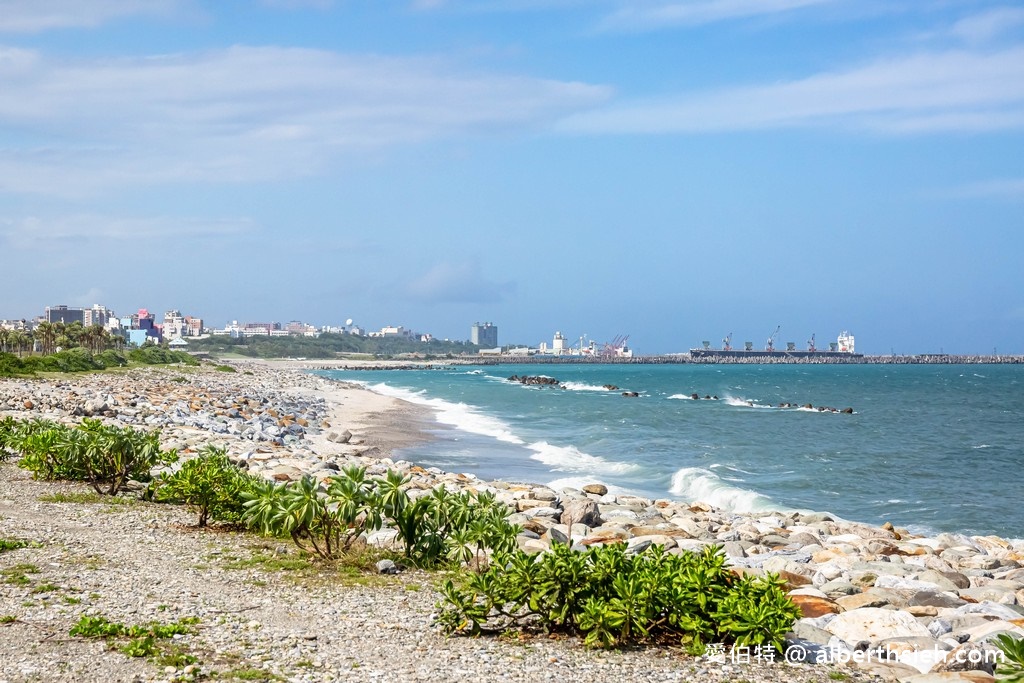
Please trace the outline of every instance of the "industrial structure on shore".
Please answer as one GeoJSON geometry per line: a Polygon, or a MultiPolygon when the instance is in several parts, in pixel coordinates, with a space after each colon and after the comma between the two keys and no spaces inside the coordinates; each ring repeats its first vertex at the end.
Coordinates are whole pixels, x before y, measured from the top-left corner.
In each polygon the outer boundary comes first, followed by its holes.
{"type": "Polygon", "coordinates": [[[801,359],[806,358],[863,358],[862,354],[855,353],[855,340],[853,335],[846,331],[839,333],[836,342],[829,343],[828,349],[819,349],[816,344],[816,335],[812,334],[805,349],[796,349],[795,342],[786,342],[786,349],[776,349],[775,344],[781,325],[768,338],[764,349],[754,349],[753,342],[745,341],[742,349],[732,348],[732,332],[724,338],[720,349],[712,349],[709,341],[703,341],[702,348],[690,349],[690,358],[697,360],[707,360],[731,358],[753,358],[760,357],[801,359]]]}

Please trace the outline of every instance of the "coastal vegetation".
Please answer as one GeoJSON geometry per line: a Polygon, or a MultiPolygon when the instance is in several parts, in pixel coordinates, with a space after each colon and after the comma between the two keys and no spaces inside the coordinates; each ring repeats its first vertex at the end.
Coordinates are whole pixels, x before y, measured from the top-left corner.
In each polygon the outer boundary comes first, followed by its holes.
{"type": "Polygon", "coordinates": [[[411,354],[426,357],[450,357],[477,353],[481,347],[467,342],[432,339],[428,341],[390,337],[373,337],[345,334],[324,333],[315,338],[293,335],[276,337],[264,336],[251,336],[239,339],[221,336],[189,340],[189,351],[200,351],[215,355],[232,354],[258,358],[291,358],[330,359],[345,355],[357,354],[375,357],[387,357],[411,354]]]}
{"type": "Polygon", "coordinates": [[[751,577],[732,573],[719,546],[709,546],[699,553],[668,554],[655,545],[638,554],[629,554],[623,545],[594,546],[580,552],[563,543],[553,545],[550,553],[530,554],[519,550],[496,554],[488,570],[478,575],[464,575],[445,583],[439,621],[449,633],[505,632],[511,629],[540,628],[547,632],[581,635],[587,645],[604,648],[627,644],[675,642],[700,655],[709,643],[728,643],[743,647],[784,649],[784,635],[801,615],[775,576],[751,577]]]}
{"type": "Polygon", "coordinates": [[[42,355],[18,356],[5,352],[0,352],[0,377],[9,377],[34,374],[40,372],[85,372],[137,365],[156,365],[169,364],[198,365],[199,361],[188,353],[169,349],[156,345],[148,345],[143,347],[126,351],[109,349],[97,352],[83,347],[72,348],[42,355]]]}
{"type": "Polygon", "coordinates": [[[98,494],[113,496],[122,491],[130,479],[148,478],[150,469],[158,464],[172,461],[178,457],[173,451],[161,452],[158,431],[147,432],[130,428],[104,425],[100,420],[86,418],[77,426],[70,426],[40,419],[18,422],[9,418],[0,423],[0,450],[9,450],[20,454],[19,466],[30,471],[37,479],[87,481],[98,494]]]}

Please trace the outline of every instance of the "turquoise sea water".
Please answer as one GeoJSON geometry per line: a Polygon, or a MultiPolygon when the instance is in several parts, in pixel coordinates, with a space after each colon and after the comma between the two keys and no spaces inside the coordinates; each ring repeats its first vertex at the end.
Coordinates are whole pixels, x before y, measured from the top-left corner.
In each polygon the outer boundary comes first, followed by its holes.
{"type": "Polygon", "coordinates": [[[956,531],[1024,538],[1024,367],[1008,365],[949,366],[825,365],[505,365],[406,371],[346,371],[322,373],[430,407],[436,416],[435,440],[401,451],[396,456],[429,466],[491,478],[577,486],[598,481],[617,489],[652,497],[702,501],[737,511],[790,508],[828,511],[848,519],[877,523],[886,521],[924,531],[956,531]],[[552,375],[569,389],[530,387],[505,381],[512,375],[552,375]],[[853,415],[776,407],[783,402],[855,409],[853,415]],[[690,400],[690,394],[719,396],[719,400],[690,400]],[[639,391],[638,398],[624,398],[621,391],[639,391]],[[604,384],[617,385],[620,391],[606,391],[604,384]]]}

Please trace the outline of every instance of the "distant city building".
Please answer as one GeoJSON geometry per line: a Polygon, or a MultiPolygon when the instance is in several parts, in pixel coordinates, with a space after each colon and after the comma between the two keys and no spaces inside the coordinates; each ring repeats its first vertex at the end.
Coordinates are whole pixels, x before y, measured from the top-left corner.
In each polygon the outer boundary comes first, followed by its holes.
{"type": "Polygon", "coordinates": [[[496,326],[489,322],[482,323],[476,322],[471,328],[471,338],[470,340],[472,344],[487,348],[494,348],[499,346],[498,339],[498,331],[496,326]]]}
{"type": "Polygon", "coordinates": [[[95,325],[106,327],[112,318],[116,319],[113,311],[99,304],[94,304],[91,308],[83,309],[83,325],[87,327],[95,325]]]}
{"type": "Polygon", "coordinates": [[[369,333],[369,337],[375,337],[392,338],[396,337],[401,338],[410,338],[414,334],[402,326],[385,326],[378,332],[373,332],[369,333]]]}
{"type": "Polygon", "coordinates": [[[44,313],[45,322],[54,323],[61,322],[65,324],[69,324],[76,322],[84,324],[84,312],[82,308],[70,308],[65,305],[56,305],[58,306],[46,307],[44,313]]]}

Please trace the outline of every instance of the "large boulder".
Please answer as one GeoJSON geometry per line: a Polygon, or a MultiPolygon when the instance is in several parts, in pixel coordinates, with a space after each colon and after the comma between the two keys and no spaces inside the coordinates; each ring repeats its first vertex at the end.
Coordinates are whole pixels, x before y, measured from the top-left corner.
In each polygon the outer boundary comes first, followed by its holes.
{"type": "Polygon", "coordinates": [[[593,500],[587,498],[583,499],[573,499],[565,502],[563,508],[560,518],[562,524],[570,525],[576,523],[580,523],[592,528],[599,526],[603,523],[598,504],[593,500]]]}
{"type": "Polygon", "coordinates": [[[927,628],[911,615],[901,611],[872,607],[867,607],[841,613],[824,628],[852,646],[863,641],[875,642],[892,638],[919,637],[932,637],[927,628]]]}

